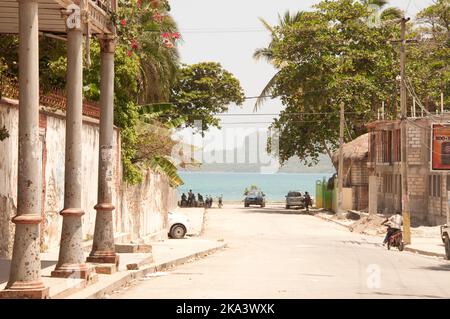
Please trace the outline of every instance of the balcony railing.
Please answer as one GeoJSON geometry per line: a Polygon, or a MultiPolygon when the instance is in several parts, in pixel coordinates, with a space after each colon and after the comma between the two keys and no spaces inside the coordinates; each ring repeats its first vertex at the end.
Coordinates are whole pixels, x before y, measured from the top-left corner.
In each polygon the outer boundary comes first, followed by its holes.
{"type": "Polygon", "coordinates": [[[116,10],[117,1],[115,0],[92,0],[93,3],[100,8],[106,12],[115,12],[116,10]]]}
{"type": "Polygon", "coordinates": [[[113,31],[110,14],[116,11],[117,5],[117,0],[87,0],[87,12],[89,20],[103,33],[112,33],[113,31]]]}

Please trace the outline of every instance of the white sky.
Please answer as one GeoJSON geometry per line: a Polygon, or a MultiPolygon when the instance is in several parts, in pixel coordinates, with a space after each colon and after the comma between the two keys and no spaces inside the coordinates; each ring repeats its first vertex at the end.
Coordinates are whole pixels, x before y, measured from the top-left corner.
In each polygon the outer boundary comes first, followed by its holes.
{"type": "MultiPolygon", "coordinates": [[[[282,14],[286,11],[306,10],[320,1],[315,0],[197,0],[170,0],[172,10],[171,14],[177,22],[184,41],[179,46],[182,62],[189,64],[206,61],[220,62],[224,68],[233,73],[240,81],[246,96],[257,96],[270,78],[274,75],[275,71],[271,66],[264,61],[256,61],[251,57],[256,48],[267,46],[270,40],[270,35],[263,27],[257,17],[262,17],[272,25],[276,24],[278,19],[278,13],[282,14]]],[[[230,115],[222,117],[222,126],[230,128],[249,127],[247,124],[237,125],[224,123],[249,122],[258,122],[257,127],[265,127],[269,125],[273,116],[253,115],[254,100],[247,100],[241,108],[235,107],[230,108],[230,115]],[[251,116],[229,116],[234,114],[251,114],[251,116]]],[[[389,5],[398,7],[406,11],[409,16],[413,16],[421,9],[431,4],[433,0],[392,0],[389,5]]],[[[279,113],[282,105],[279,101],[269,99],[260,109],[259,113],[270,114],[279,113]]],[[[213,129],[210,134],[218,136],[224,133],[213,129]]],[[[187,131],[182,135],[188,137],[187,131]]]]}

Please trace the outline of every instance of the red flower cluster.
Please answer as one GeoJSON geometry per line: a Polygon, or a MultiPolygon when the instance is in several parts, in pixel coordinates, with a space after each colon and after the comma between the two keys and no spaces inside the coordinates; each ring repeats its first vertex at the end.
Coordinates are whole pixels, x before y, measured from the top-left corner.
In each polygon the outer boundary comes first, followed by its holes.
{"type": "Polygon", "coordinates": [[[171,39],[171,38],[176,40],[180,38],[181,37],[179,32],[172,33],[166,32],[161,34],[162,38],[167,39],[171,39]]]}
{"type": "Polygon", "coordinates": [[[164,44],[166,48],[172,48],[174,47],[174,43],[171,41],[175,41],[179,39],[180,39],[181,36],[179,32],[172,33],[166,32],[164,33],[162,33],[161,36],[163,39],[163,44],[164,44]]]}
{"type": "MultiPolygon", "coordinates": [[[[136,0],[136,7],[139,8],[142,14],[150,14],[151,19],[157,23],[163,23],[165,16],[160,10],[165,5],[161,5],[166,1],[158,0],[136,0]]],[[[130,30],[128,30],[128,24],[132,24],[131,20],[127,20],[126,17],[118,17],[118,20],[115,20],[122,34],[126,37],[128,37],[129,47],[127,51],[127,56],[132,56],[134,51],[139,51],[139,42],[135,39],[130,39],[132,34],[128,34],[130,30]]],[[[172,48],[176,45],[174,43],[181,38],[180,32],[165,32],[160,34],[163,41],[163,45],[167,48],[172,48]]]]}
{"type": "Polygon", "coordinates": [[[153,14],[153,17],[152,17],[155,22],[161,23],[163,20],[164,16],[157,12],[153,14]]]}

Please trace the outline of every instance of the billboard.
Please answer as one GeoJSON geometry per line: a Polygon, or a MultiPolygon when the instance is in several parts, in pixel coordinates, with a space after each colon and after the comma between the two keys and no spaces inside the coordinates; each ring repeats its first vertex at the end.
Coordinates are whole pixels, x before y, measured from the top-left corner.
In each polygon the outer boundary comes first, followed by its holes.
{"type": "Polygon", "coordinates": [[[450,124],[432,124],[432,129],[431,152],[431,170],[437,171],[441,171],[450,170],[450,124]]]}

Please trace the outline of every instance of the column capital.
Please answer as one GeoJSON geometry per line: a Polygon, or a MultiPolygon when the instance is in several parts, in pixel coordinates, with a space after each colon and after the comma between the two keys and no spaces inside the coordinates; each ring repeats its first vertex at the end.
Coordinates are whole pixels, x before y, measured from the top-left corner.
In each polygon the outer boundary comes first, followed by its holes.
{"type": "Polygon", "coordinates": [[[115,36],[107,35],[99,37],[98,38],[101,48],[101,52],[106,53],[114,53],[115,51],[117,40],[115,36]]]}

